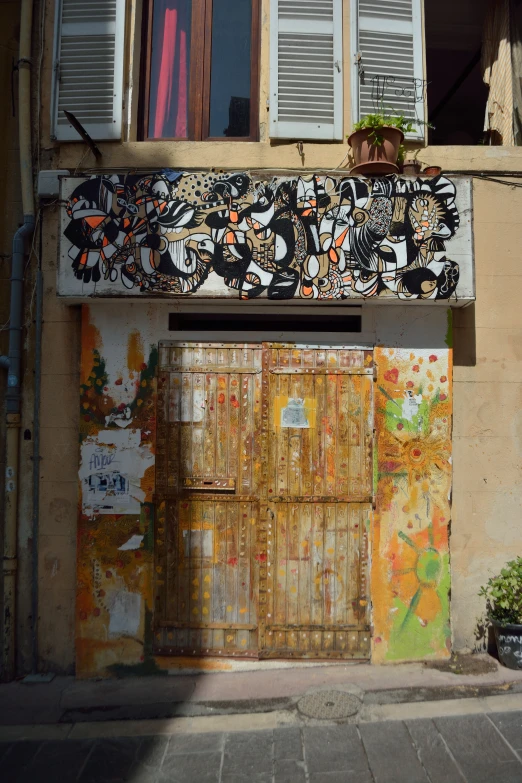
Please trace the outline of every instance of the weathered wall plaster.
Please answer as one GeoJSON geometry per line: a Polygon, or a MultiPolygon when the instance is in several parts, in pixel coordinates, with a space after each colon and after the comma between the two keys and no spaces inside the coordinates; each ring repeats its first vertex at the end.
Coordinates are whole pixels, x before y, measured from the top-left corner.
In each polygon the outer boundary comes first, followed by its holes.
{"type": "Polygon", "coordinates": [[[520,413],[522,409],[522,311],[519,293],[522,271],[520,260],[522,193],[521,188],[483,180],[474,180],[474,240],[476,261],[477,301],[474,306],[454,314],[454,394],[455,422],[453,444],[454,464],[453,511],[451,546],[452,556],[452,623],[454,647],[482,650],[487,643],[480,623],[484,610],[484,601],[478,595],[479,588],[492,575],[497,574],[507,561],[522,553],[522,445],[520,435],[520,413]],[[493,270],[502,258],[502,274],[495,275],[493,270]]]}

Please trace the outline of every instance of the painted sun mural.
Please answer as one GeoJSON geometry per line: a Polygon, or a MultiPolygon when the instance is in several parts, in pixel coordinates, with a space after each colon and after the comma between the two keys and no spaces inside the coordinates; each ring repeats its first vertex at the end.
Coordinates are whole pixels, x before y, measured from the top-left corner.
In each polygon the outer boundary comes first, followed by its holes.
{"type": "Polygon", "coordinates": [[[448,655],[450,642],[449,606],[449,588],[450,584],[448,534],[450,513],[451,471],[451,351],[446,348],[435,351],[378,348],[375,353],[378,372],[376,395],[377,459],[376,469],[377,501],[373,535],[372,600],[374,612],[374,660],[407,660],[448,655]]]}
{"type": "Polygon", "coordinates": [[[460,228],[455,183],[446,177],[407,179],[395,175],[371,180],[353,177],[309,176],[256,180],[248,174],[181,173],[170,170],[149,176],[128,175],[96,176],[75,186],[67,202],[64,232],[66,250],[78,290],[84,295],[105,285],[105,292],[186,295],[234,295],[242,299],[265,297],[272,299],[344,300],[352,297],[409,300],[447,300],[455,296],[460,274],[459,263],[447,256],[446,245],[460,228]]]}

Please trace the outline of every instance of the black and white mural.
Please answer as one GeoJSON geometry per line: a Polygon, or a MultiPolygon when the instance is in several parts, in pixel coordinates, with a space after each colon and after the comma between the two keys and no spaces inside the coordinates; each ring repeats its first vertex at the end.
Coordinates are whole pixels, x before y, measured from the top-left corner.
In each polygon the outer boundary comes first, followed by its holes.
{"type": "Polygon", "coordinates": [[[139,294],[234,296],[241,298],[336,300],[362,298],[413,300],[446,300],[457,297],[462,260],[471,268],[471,245],[469,219],[469,181],[463,183],[468,226],[463,237],[456,182],[444,176],[428,179],[391,176],[375,179],[310,175],[261,180],[244,173],[184,173],[167,170],[150,176],[120,175],[65,179],[62,251],[58,293],[69,296],[139,294]]]}

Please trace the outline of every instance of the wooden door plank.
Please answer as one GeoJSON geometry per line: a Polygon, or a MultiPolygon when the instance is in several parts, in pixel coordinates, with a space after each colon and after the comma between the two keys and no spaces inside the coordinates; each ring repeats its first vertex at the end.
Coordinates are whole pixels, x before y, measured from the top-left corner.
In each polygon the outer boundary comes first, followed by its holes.
{"type": "Polygon", "coordinates": [[[252,485],[252,453],[254,434],[253,401],[253,389],[252,376],[243,373],[240,382],[240,403],[241,419],[242,447],[240,451],[240,467],[238,479],[240,487],[241,494],[247,494],[251,491],[252,485]]]}
{"type": "Polygon", "coordinates": [[[274,577],[273,581],[273,622],[280,625],[286,625],[287,575],[287,519],[288,509],[287,504],[281,504],[276,511],[276,526],[273,538],[274,544],[273,569],[274,577]]]}
{"type": "Polygon", "coordinates": [[[311,622],[311,609],[315,586],[311,567],[312,535],[312,511],[313,507],[311,503],[298,504],[299,528],[299,544],[300,551],[298,565],[298,578],[299,588],[298,592],[299,600],[299,619],[300,625],[309,625],[311,622]]]}
{"type": "Polygon", "coordinates": [[[336,558],[336,504],[323,504],[324,522],[324,542],[323,565],[324,605],[324,616],[323,621],[325,626],[330,626],[334,625],[334,619],[336,608],[336,602],[340,599],[339,590],[339,583],[338,564],[336,558]]]}
{"type": "Polygon", "coordinates": [[[228,622],[239,623],[238,600],[238,570],[237,566],[238,560],[238,511],[237,504],[227,504],[226,509],[227,520],[226,535],[227,546],[225,567],[226,579],[225,583],[226,587],[226,617],[228,622]]]}
{"type": "MultiPolygon", "coordinates": [[[[240,449],[240,415],[239,411],[240,407],[239,397],[240,391],[240,378],[239,374],[233,373],[228,374],[228,390],[226,398],[228,421],[228,472],[230,477],[235,477],[237,482],[239,478],[240,466],[239,447],[240,449]]],[[[228,361],[231,362],[230,355],[228,361]]]]}
{"type": "MultiPolygon", "coordinates": [[[[288,504],[287,529],[287,555],[286,566],[287,624],[294,626],[299,626],[299,568],[300,564],[299,529],[299,505],[292,503],[288,504]]],[[[297,649],[297,637],[292,636],[292,647],[297,649]]]]}
{"type": "Polygon", "coordinates": [[[216,475],[216,460],[217,430],[216,421],[217,415],[216,408],[217,404],[215,390],[216,392],[216,377],[214,373],[207,373],[203,376],[204,382],[204,398],[202,402],[204,413],[202,425],[203,435],[203,462],[201,470],[204,476],[212,477],[216,475]]]}
{"type": "Polygon", "coordinates": [[[314,395],[316,402],[316,419],[317,425],[314,431],[314,440],[313,447],[315,456],[313,468],[315,474],[313,494],[318,496],[327,494],[325,490],[326,486],[325,434],[325,427],[324,423],[326,418],[325,391],[324,376],[316,376],[314,379],[314,395]]]}
{"type": "Polygon", "coordinates": [[[337,487],[338,494],[342,496],[349,493],[350,447],[349,412],[350,396],[350,381],[349,377],[343,376],[339,376],[337,385],[338,393],[338,420],[337,424],[338,436],[337,487]]]}
{"type": "Polygon", "coordinates": [[[216,381],[216,398],[215,402],[216,412],[216,464],[215,477],[231,477],[228,471],[228,418],[227,414],[228,382],[228,376],[225,374],[218,373],[216,381]]]}
{"type": "Polygon", "coordinates": [[[215,552],[212,577],[209,586],[212,592],[213,600],[213,618],[215,622],[222,623],[227,622],[226,579],[227,537],[227,508],[228,504],[218,501],[215,505],[215,529],[216,533],[215,552]]]}
{"type": "Polygon", "coordinates": [[[238,547],[238,610],[239,622],[243,622],[247,624],[251,623],[250,584],[250,564],[251,560],[250,537],[250,527],[251,503],[242,503],[239,510],[238,529],[239,544],[238,547]]]}
{"type": "Polygon", "coordinates": [[[192,418],[191,414],[192,406],[192,394],[193,378],[191,374],[183,373],[182,378],[181,422],[180,449],[181,469],[181,475],[188,476],[194,475],[192,467],[193,462],[192,451],[192,418]]]}
{"type": "Polygon", "coordinates": [[[333,497],[338,492],[337,483],[337,466],[338,462],[337,447],[337,442],[338,438],[337,431],[338,410],[337,405],[337,376],[333,375],[327,375],[324,380],[325,386],[325,402],[326,406],[324,426],[325,432],[325,467],[326,471],[325,494],[333,497]]]}

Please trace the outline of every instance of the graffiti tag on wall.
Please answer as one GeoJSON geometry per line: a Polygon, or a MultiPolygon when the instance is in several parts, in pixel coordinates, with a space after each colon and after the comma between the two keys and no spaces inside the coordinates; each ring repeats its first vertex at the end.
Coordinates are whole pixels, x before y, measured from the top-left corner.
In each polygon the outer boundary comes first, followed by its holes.
{"type": "Polygon", "coordinates": [[[395,298],[403,300],[447,300],[455,294],[459,278],[459,265],[446,254],[446,242],[455,236],[459,225],[455,183],[441,175],[433,179],[403,179],[395,175],[371,180],[346,177],[316,176],[255,180],[248,174],[181,173],[169,171],[149,176],[121,175],[88,178],[75,187],[67,203],[64,233],[74,277],[82,283],[82,292],[95,291],[101,282],[111,286],[111,293],[140,293],[237,295],[243,300],[262,296],[275,300],[293,299],[340,300],[354,297],[395,298]]]}

